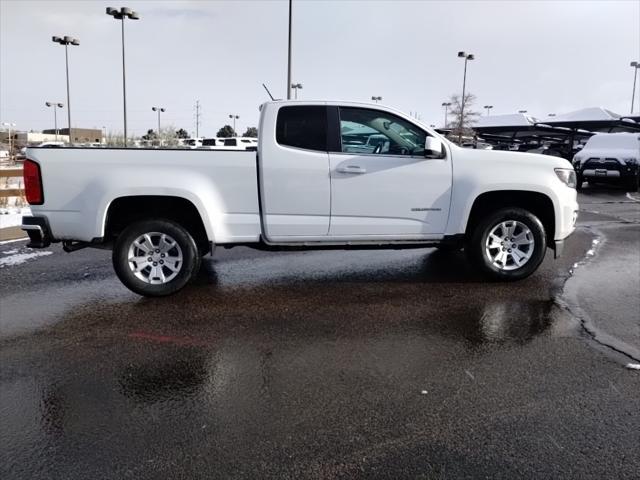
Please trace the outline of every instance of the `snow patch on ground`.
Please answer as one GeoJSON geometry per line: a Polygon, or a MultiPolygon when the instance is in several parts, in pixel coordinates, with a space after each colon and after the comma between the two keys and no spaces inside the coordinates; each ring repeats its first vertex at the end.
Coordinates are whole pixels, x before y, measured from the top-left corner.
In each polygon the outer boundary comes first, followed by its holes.
{"type": "Polygon", "coordinates": [[[30,260],[34,259],[38,257],[45,256],[52,254],[54,252],[48,251],[39,251],[41,252],[19,253],[11,254],[7,256],[0,258],[0,268],[4,268],[6,266],[14,266],[22,264],[30,260]]]}
{"type": "Polygon", "coordinates": [[[21,225],[22,216],[26,216],[31,215],[31,210],[27,207],[5,207],[0,209],[0,228],[4,228],[16,226],[21,225]]]}

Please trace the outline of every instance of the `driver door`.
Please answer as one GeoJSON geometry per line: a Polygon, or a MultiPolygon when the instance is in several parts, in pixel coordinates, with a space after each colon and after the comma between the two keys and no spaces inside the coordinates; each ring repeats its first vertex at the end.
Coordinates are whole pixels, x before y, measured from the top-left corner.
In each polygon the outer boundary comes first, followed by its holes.
{"type": "Polygon", "coordinates": [[[329,236],[369,239],[373,237],[388,238],[429,238],[445,232],[451,195],[452,173],[450,155],[440,159],[427,159],[424,155],[424,144],[428,133],[404,119],[382,110],[363,108],[341,107],[339,111],[340,117],[340,151],[329,153],[331,188],[331,211],[329,236]]]}

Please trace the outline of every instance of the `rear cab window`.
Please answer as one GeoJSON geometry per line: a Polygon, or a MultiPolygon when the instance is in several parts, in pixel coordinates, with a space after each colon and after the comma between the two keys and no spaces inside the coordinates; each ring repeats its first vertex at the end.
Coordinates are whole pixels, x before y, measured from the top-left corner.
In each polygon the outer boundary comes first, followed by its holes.
{"type": "Polygon", "coordinates": [[[279,109],[276,125],[276,140],[279,145],[317,151],[327,151],[327,107],[322,105],[312,105],[308,106],[284,106],[279,109]]]}

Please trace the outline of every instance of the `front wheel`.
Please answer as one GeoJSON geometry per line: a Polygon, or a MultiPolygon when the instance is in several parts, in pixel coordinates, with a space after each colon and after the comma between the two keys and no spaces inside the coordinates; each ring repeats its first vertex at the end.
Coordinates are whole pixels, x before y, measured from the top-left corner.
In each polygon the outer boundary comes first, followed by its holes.
{"type": "Polygon", "coordinates": [[[506,208],[488,215],[477,224],[470,236],[466,250],[472,262],[484,273],[494,279],[505,281],[511,281],[523,279],[532,274],[538,267],[544,258],[546,250],[546,237],[543,225],[537,217],[528,211],[520,208],[506,208]]]}
{"type": "Polygon", "coordinates": [[[115,272],[123,284],[135,293],[145,296],[165,296],[176,292],[185,286],[199,269],[201,258],[195,241],[188,231],[178,223],[162,219],[153,219],[134,223],[129,226],[118,236],[113,251],[112,259],[115,272]]]}

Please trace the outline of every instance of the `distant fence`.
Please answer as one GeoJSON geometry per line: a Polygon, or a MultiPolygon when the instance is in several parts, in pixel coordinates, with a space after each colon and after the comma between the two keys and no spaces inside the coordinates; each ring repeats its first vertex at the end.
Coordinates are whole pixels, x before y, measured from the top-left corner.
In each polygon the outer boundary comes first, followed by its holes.
{"type": "Polygon", "coordinates": [[[24,199],[25,194],[24,189],[24,184],[22,179],[23,175],[23,168],[4,168],[0,170],[0,206],[6,206],[9,197],[19,197],[23,202],[18,203],[24,203],[24,199]],[[9,180],[18,178],[17,187],[14,186],[17,182],[9,180]]]}

